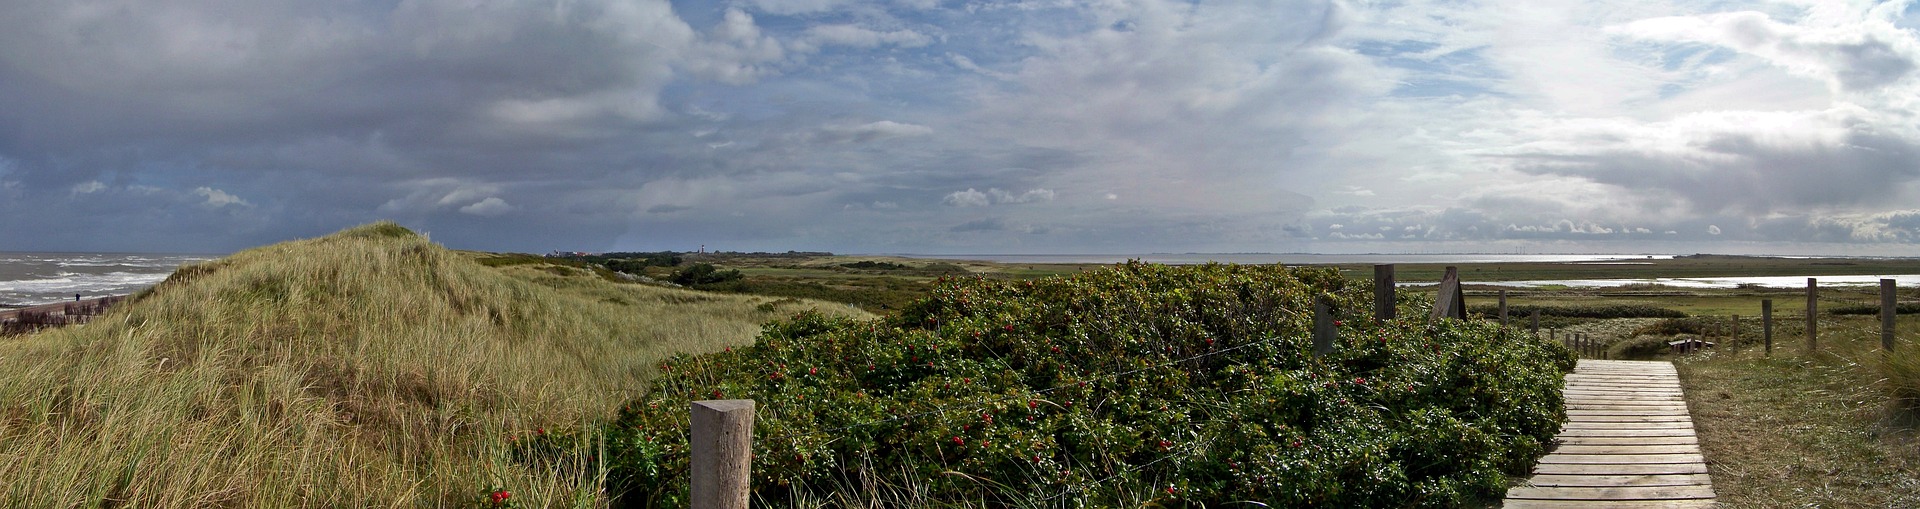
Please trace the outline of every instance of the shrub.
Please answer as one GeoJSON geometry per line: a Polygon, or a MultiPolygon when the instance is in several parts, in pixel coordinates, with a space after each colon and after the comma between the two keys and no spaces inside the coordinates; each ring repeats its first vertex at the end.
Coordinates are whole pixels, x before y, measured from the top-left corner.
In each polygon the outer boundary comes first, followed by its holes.
{"type": "Polygon", "coordinates": [[[1211,506],[1250,500],[1273,506],[1458,506],[1497,496],[1540,455],[1565,416],[1558,387],[1575,358],[1561,346],[1482,321],[1404,319],[1381,323],[1359,317],[1370,310],[1369,292],[1331,270],[1219,265],[1176,267],[1130,263],[1107,270],[1033,281],[949,279],[895,316],[861,322],[806,313],[768,326],[753,347],[669,360],[649,393],[627,406],[607,431],[611,491],[626,504],[669,507],[686,503],[686,411],[693,399],[753,398],[759,403],[753,467],[756,496],[769,500],[821,498],[882,486],[899,488],[901,505],[1066,505],[1075,500],[1095,506],[1196,503],[1211,506]],[[1326,297],[1342,323],[1339,349],[1323,358],[1310,355],[1311,301],[1326,297]]]}
{"type": "Polygon", "coordinates": [[[706,263],[698,263],[675,272],[669,279],[674,283],[686,286],[711,285],[739,280],[744,276],[737,270],[731,270],[720,271],[714,265],[706,263]]]}
{"type": "Polygon", "coordinates": [[[1618,341],[1608,347],[1609,359],[1651,359],[1663,354],[1668,353],[1671,349],[1667,342],[1676,339],[1685,339],[1698,337],[1689,335],[1684,337],[1643,335],[1624,340],[1618,341]]]}
{"type": "MultiPolygon", "coordinates": [[[[1541,317],[1590,318],[1604,319],[1623,318],[1682,318],[1689,315],[1681,311],[1648,305],[1563,306],[1544,306],[1521,305],[1508,307],[1509,319],[1524,319],[1537,310],[1541,317]]],[[[1497,305],[1489,304],[1470,305],[1469,311],[1487,316],[1496,316],[1498,311],[1497,305]]]]}
{"type": "Polygon", "coordinates": [[[1639,327],[1632,334],[1636,336],[1671,336],[1680,334],[1703,335],[1715,330],[1720,325],[1719,321],[1695,317],[1670,318],[1639,327]]]}
{"type": "Polygon", "coordinates": [[[912,266],[900,263],[879,261],[864,260],[853,262],[840,264],[839,266],[851,269],[864,270],[904,270],[913,268],[912,266]]]}
{"type": "MultiPolygon", "coordinates": [[[[1842,304],[1830,306],[1826,311],[1831,314],[1838,315],[1878,315],[1882,307],[1877,303],[1854,303],[1852,304],[1842,304]]],[[[1903,302],[1896,304],[1895,314],[1911,314],[1920,313],[1920,302],[1903,302]]]]}

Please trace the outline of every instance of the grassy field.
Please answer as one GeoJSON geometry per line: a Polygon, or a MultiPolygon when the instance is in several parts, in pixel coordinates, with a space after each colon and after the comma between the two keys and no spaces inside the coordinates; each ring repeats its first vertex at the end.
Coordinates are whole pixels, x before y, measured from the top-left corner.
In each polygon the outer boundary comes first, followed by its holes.
{"type": "Polygon", "coordinates": [[[613,284],[585,269],[530,263],[485,266],[475,260],[493,255],[458,255],[388,222],[320,238],[258,248],[181,270],[165,283],[93,323],[0,341],[0,499],[41,506],[236,507],[478,506],[494,490],[507,490],[518,507],[602,506],[605,497],[592,469],[578,476],[531,468],[516,459],[516,441],[549,428],[592,428],[645,387],[659,360],[677,351],[699,352],[750,343],[763,322],[807,307],[852,314],[845,305],[613,284]]]}
{"type": "MultiPolygon", "coordinates": [[[[1891,274],[1920,274],[1920,258],[1888,259],[1836,259],[1695,255],[1670,259],[1625,260],[1601,262],[1519,262],[1463,264],[1396,264],[1396,280],[1404,282],[1439,281],[1447,265],[1457,265],[1463,282],[1587,279],[1641,279],[1664,278],[1860,275],[1891,274]]],[[[1372,278],[1372,265],[1343,264],[1337,266],[1352,277],[1372,278]]]]}
{"type": "Polygon", "coordinates": [[[1907,364],[1905,375],[1889,370],[1889,357],[1881,355],[1877,317],[1863,317],[1825,320],[1820,351],[1808,354],[1800,337],[1778,346],[1770,357],[1757,348],[1728,349],[1680,357],[1676,362],[1719,498],[1727,508],[1826,507],[1873,508],[1920,507],[1920,437],[1911,403],[1898,400],[1902,384],[1909,395],[1916,380],[1911,371],[1915,360],[1920,317],[1903,317],[1896,327],[1907,332],[1891,364],[1907,364]]]}
{"type": "MultiPolygon", "coordinates": [[[[808,308],[861,316],[889,312],[922,295],[940,277],[1033,278],[1099,269],[1100,265],[1055,265],[840,256],[688,257],[745,273],[737,286],[698,291],[635,283],[602,267],[525,255],[449,251],[395,225],[382,223],[321,238],[258,248],[182,270],[166,283],[92,324],[0,340],[0,498],[49,506],[474,506],[495,490],[508,490],[521,507],[601,506],[607,502],[594,468],[569,475],[525,466],[523,438],[551,429],[593,429],[647,385],[659,360],[675,352],[704,352],[751,343],[763,322],[808,308]]],[[[1638,304],[1682,311],[1707,324],[1739,313],[1748,344],[1671,359],[1679,363],[1719,490],[1729,507],[1920,507],[1920,450],[1915,449],[1915,401],[1920,401],[1920,321],[1903,316],[1903,354],[1882,362],[1872,316],[1832,317],[1819,354],[1799,350],[1804,293],[1797,289],[1690,289],[1640,286],[1614,289],[1509,289],[1509,304],[1585,308],[1638,304]],[[1768,358],[1754,347],[1760,299],[1774,300],[1778,349],[1768,358]]],[[[1920,273],[1913,260],[1808,260],[1700,257],[1638,265],[1552,264],[1461,265],[1469,281],[1608,278],[1920,273]]],[[[1556,333],[1578,331],[1621,342],[1661,319],[1571,319],[1555,323],[1556,333]]],[[[1822,288],[1821,309],[1876,301],[1870,288],[1822,288]]],[[[1400,265],[1400,281],[1437,280],[1440,266],[1400,265]]],[[[1469,305],[1493,303],[1495,288],[1475,285],[1468,290],[1469,305]]],[[[1342,267],[1354,277],[1371,277],[1370,266],[1342,267]]],[[[664,279],[673,269],[651,268],[648,276],[664,279]]],[[[581,443],[574,454],[593,455],[593,443],[581,443]]],[[[1920,293],[1906,288],[1902,300],[1920,300],[1920,293]]]]}

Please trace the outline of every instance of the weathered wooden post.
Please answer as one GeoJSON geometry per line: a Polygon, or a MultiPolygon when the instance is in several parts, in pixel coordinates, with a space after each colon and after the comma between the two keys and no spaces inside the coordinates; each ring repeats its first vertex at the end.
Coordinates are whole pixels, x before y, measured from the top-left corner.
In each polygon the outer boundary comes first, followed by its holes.
{"type": "Polygon", "coordinates": [[[1891,279],[1880,279],[1881,297],[1881,337],[1884,351],[1891,352],[1894,347],[1895,319],[1897,311],[1895,280],[1891,279]]]}
{"type": "Polygon", "coordinates": [[[1737,315],[1731,315],[1731,330],[1728,335],[1727,344],[1729,351],[1736,347],[1737,339],[1740,334],[1740,316],[1736,314],[1737,315]]]}
{"type": "Polygon", "coordinates": [[[1337,335],[1337,331],[1330,315],[1326,297],[1322,296],[1316,299],[1314,307],[1314,315],[1313,338],[1314,348],[1313,352],[1316,357],[1332,353],[1337,335]]]}
{"type": "Polygon", "coordinates": [[[1464,295],[1460,284],[1457,266],[1447,266],[1436,295],[1435,304],[1430,317],[1434,319],[1447,318],[1465,318],[1463,299],[1464,295]]]}
{"type": "Polygon", "coordinates": [[[1530,313],[1530,329],[1532,334],[1537,337],[1539,329],[1539,310],[1537,307],[1530,313]]]}
{"type": "Polygon", "coordinates": [[[1508,317],[1507,290],[1501,288],[1498,292],[1498,317],[1500,325],[1504,328],[1508,325],[1508,317]]]}
{"type": "Polygon", "coordinates": [[[1396,315],[1396,295],[1395,266],[1391,264],[1374,264],[1375,304],[1374,315],[1379,321],[1386,321],[1394,319],[1396,315]]]}
{"type": "Polygon", "coordinates": [[[691,490],[690,505],[695,508],[744,509],[748,508],[752,454],[752,432],[755,408],[754,400],[707,400],[693,402],[691,412],[691,490]]]}
{"type": "Polygon", "coordinates": [[[1806,312],[1806,331],[1807,351],[1811,353],[1817,350],[1817,278],[1808,278],[1806,292],[1807,301],[1806,312]]]}
{"type": "Polygon", "coordinates": [[[1772,323],[1772,313],[1773,303],[1771,299],[1763,299],[1762,304],[1763,335],[1765,346],[1765,354],[1770,357],[1773,344],[1772,323]]]}

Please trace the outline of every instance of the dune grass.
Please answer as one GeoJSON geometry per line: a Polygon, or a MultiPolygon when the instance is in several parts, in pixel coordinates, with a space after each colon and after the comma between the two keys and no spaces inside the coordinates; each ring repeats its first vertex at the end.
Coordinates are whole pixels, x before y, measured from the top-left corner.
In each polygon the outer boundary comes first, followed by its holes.
{"type": "Polygon", "coordinates": [[[375,223],[325,237],[258,248],[180,270],[166,282],[90,324],[0,340],[0,490],[0,499],[32,506],[253,507],[483,506],[489,492],[506,489],[519,507],[597,506],[605,503],[596,467],[566,474],[526,466],[516,442],[547,429],[592,429],[647,385],[659,360],[675,352],[704,352],[752,342],[762,322],[809,307],[849,313],[843,305],[615,284],[579,268],[526,263],[487,267],[475,261],[491,255],[454,253],[392,223],[375,223]]]}
{"type": "Polygon", "coordinates": [[[1676,361],[1722,508],[1821,507],[1920,507],[1920,429],[1920,409],[1913,403],[1920,394],[1920,344],[1913,341],[1920,319],[1903,315],[1896,326],[1901,338],[1891,356],[1882,352],[1876,317],[1839,317],[1822,320],[1820,350],[1808,353],[1795,323],[1776,331],[1776,346],[1770,357],[1754,344],[1680,357],[1676,361]]]}

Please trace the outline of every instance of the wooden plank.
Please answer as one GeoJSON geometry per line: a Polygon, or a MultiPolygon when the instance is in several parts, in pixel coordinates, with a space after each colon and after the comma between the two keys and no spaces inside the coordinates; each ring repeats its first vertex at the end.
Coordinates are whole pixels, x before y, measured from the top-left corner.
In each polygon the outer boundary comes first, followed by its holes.
{"type": "Polygon", "coordinates": [[[1548,474],[1535,476],[1526,481],[1528,485],[1539,487],[1596,487],[1619,486],[1673,486],[1710,485],[1710,477],[1706,474],[1631,475],[1557,475],[1548,474]]]}
{"type": "Polygon", "coordinates": [[[1552,450],[1553,454],[1590,455],[1617,454],[1622,455],[1670,454],[1700,454],[1701,451],[1697,444],[1669,445],[1590,445],[1573,444],[1575,445],[1562,445],[1552,450]]]}
{"type": "Polygon", "coordinates": [[[1625,500],[1603,501],[1569,500],[1508,500],[1502,507],[1509,509],[1700,509],[1716,507],[1717,502],[1710,499],[1690,499],[1688,500],[1645,500],[1629,501],[1625,500]]]}
{"type": "Polygon", "coordinates": [[[1668,389],[1650,389],[1639,387],[1591,385],[1585,385],[1569,391],[1562,394],[1572,398],[1577,398],[1593,396],[1640,396],[1644,395],[1659,396],[1685,395],[1668,389]]]}
{"type": "Polygon", "coordinates": [[[1603,411],[1626,410],[1659,410],[1683,412],[1687,411],[1686,405],[1680,404],[1662,404],[1658,403],[1638,404],[1616,403],[1595,404],[1567,403],[1566,410],[1594,410],[1603,411]]]}
{"type": "Polygon", "coordinates": [[[1601,399],[1660,399],[1664,398],[1679,399],[1684,399],[1684,395],[1678,391],[1665,390],[1653,391],[1592,390],[1567,390],[1562,393],[1568,400],[1601,399]]]}
{"type": "Polygon", "coordinates": [[[1690,415],[1685,408],[1649,408],[1641,407],[1639,408],[1567,408],[1569,417],[1576,418],[1581,415],[1624,415],[1647,414],[1670,415],[1690,415]]]}
{"type": "Polygon", "coordinates": [[[1566,437],[1658,437],[1695,436],[1692,429],[1681,430],[1600,430],[1575,429],[1571,430],[1563,430],[1559,436],[1566,437]]]}
{"type": "Polygon", "coordinates": [[[1685,404],[1684,399],[1678,396],[1660,395],[1634,396],[1624,396],[1615,395],[1611,396],[1568,396],[1564,399],[1567,405],[1601,405],[1616,404],[1639,405],[1651,404],[1674,405],[1685,404]]]}
{"type": "Polygon", "coordinates": [[[1686,446],[1686,444],[1699,444],[1698,436],[1559,436],[1556,440],[1563,446],[1686,446]]]}
{"type": "Polygon", "coordinates": [[[1673,364],[1660,362],[1580,360],[1576,373],[1567,376],[1563,389],[1569,422],[1564,423],[1549,454],[1534,466],[1534,478],[1509,490],[1504,507],[1570,508],[1613,507],[1651,509],[1713,507],[1715,494],[1673,364]]]}
{"type": "Polygon", "coordinates": [[[1688,486],[1629,486],[1607,487],[1557,487],[1551,488],[1529,487],[1516,487],[1508,490],[1507,499],[1587,500],[1667,500],[1712,499],[1716,496],[1710,486],[1690,485],[1688,486]]]}
{"type": "Polygon", "coordinates": [[[1636,373],[1622,372],[1600,373],[1596,372],[1582,373],[1578,372],[1566,375],[1565,379],[1571,382],[1598,380],[1656,381],[1677,379],[1677,372],[1642,372],[1636,373]]]}
{"type": "Polygon", "coordinates": [[[1676,474],[1708,474],[1706,465],[1699,463],[1644,464],[1588,464],[1566,463],[1542,463],[1535,466],[1533,473],[1538,474],[1582,475],[1653,475],[1676,474]]]}
{"type": "Polygon", "coordinates": [[[1680,454],[1568,454],[1556,452],[1541,459],[1541,463],[1570,464],[1664,464],[1687,463],[1704,463],[1704,458],[1700,453],[1680,454]]]}
{"type": "Polygon", "coordinates": [[[1601,414],[1586,414],[1576,421],[1570,422],[1640,422],[1651,423],[1674,422],[1691,423],[1690,416],[1682,414],[1621,415],[1601,414]]]}
{"type": "Polygon", "coordinates": [[[1637,398],[1641,397],[1658,398],[1677,398],[1684,399],[1684,395],[1681,391],[1663,390],[1611,390],[1589,389],[1569,389],[1563,391],[1563,395],[1568,399],[1608,398],[1637,398]]]}
{"type": "Polygon", "coordinates": [[[1626,421],[1626,423],[1619,423],[1619,421],[1585,421],[1572,421],[1572,423],[1561,424],[1562,430],[1692,430],[1694,424],[1684,421],[1643,421],[1626,421]]]}

